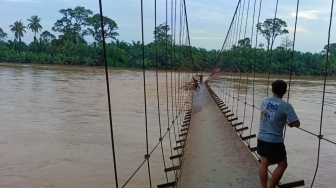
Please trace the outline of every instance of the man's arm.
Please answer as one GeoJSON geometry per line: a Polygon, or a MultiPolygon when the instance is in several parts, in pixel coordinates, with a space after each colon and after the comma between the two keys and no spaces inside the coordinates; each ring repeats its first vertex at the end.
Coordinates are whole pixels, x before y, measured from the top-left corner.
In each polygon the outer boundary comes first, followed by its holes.
{"type": "Polygon", "coordinates": [[[300,121],[298,120],[295,121],[288,124],[290,127],[300,127],[300,121]]]}

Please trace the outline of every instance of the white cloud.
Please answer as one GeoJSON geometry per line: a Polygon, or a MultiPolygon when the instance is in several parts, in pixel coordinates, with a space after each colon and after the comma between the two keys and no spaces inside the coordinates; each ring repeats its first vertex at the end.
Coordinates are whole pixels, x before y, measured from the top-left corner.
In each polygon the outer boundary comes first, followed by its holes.
{"type": "MultiPolygon", "coordinates": [[[[299,17],[312,20],[317,20],[319,18],[318,13],[319,15],[319,11],[317,10],[308,10],[306,11],[299,11],[298,16],[299,17]]],[[[291,13],[290,15],[293,17],[297,16],[296,15],[296,13],[291,13]]]]}
{"type": "MultiPolygon", "coordinates": [[[[298,33],[309,33],[309,30],[303,27],[301,27],[297,26],[296,31],[298,33]]],[[[294,27],[289,27],[287,28],[291,34],[292,33],[294,32],[294,27]]]]}

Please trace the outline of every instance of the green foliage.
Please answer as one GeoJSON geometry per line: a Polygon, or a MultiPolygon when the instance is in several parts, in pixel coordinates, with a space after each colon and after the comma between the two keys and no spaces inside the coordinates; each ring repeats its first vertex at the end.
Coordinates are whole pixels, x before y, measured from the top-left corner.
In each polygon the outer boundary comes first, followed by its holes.
{"type": "MultiPolygon", "coordinates": [[[[95,40],[99,43],[103,42],[102,41],[102,32],[101,25],[100,14],[96,14],[92,17],[90,17],[86,19],[86,21],[89,27],[93,27],[92,28],[88,28],[87,31],[90,35],[92,35],[95,40]]],[[[103,24],[105,36],[103,37],[107,38],[116,39],[116,36],[120,35],[114,30],[118,29],[117,24],[111,19],[107,17],[103,16],[103,24]]]]}
{"type": "Polygon", "coordinates": [[[86,9],[83,7],[78,6],[73,9],[70,8],[66,9],[62,9],[59,11],[63,16],[61,19],[57,20],[53,27],[52,28],[53,31],[63,33],[60,37],[61,40],[69,40],[76,44],[81,43],[85,43],[85,41],[83,37],[88,33],[85,31],[84,32],[82,27],[87,25],[86,20],[94,13],[90,10],[86,9]]]}
{"type": "MultiPolygon", "coordinates": [[[[248,38],[241,39],[231,49],[224,51],[218,60],[219,50],[207,50],[202,48],[190,47],[186,45],[175,45],[169,32],[170,28],[165,22],[154,29],[154,41],[144,45],[139,41],[133,41],[130,43],[116,39],[118,35],[116,31],[118,28],[116,23],[111,19],[103,16],[104,24],[105,37],[111,39],[111,42],[106,43],[106,58],[107,65],[112,67],[135,68],[142,68],[143,64],[148,69],[157,67],[162,69],[187,70],[201,71],[214,69],[217,64],[219,68],[239,72],[249,72],[268,73],[269,69],[274,74],[317,75],[336,75],[336,43],[324,46],[321,53],[300,52],[291,50],[292,42],[288,37],[283,37],[281,45],[272,51],[272,62],[270,62],[270,54],[269,49],[277,36],[288,33],[286,23],[280,19],[267,19],[262,23],[258,23],[257,27],[260,32],[266,39],[268,43],[266,50],[261,43],[256,49],[251,47],[251,40],[248,38]],[[327,52],[329,57],[327,62],[326,58],[327,52]],[[143,63],[143,54],[145,57],[143,63]],[[327,66],[328,72],[325,71],[327,66]]],[[[41,19],[37,16],[32,16],[27,27],[19,20],[9,27],[14,34],[15,40],[3,41],[7,36],[0,27],[0,62],[48,64],[64,65],[100,66],[104,65],[104,55],[102,45],[102,38],[99,14],[95,14],[90,10],[78,6],[73,9],[61,9],[62,18],[56,21],[52,30],[61,34],[57,37],[48,31],[43,31],[38,38],[34,37],[34,40],[30,44],[20,41],[27,28],[33,31],[35,35],[41,31],[42,27],[39,23],[41,19]],[[90,34],[96,41],[92,43],[88,43],[83,37],[90,34]]]]}
{"type": "Polygon", "coordinates": [[[5,33],[2,29],[1,27],[0,29],[0,42],[6,39],[7,35],[7,33],[5,33]]]}
{"type": "Polygon", "coordinates": [[[269,50],[271,46],[272,47],[277,36],[285,34],[289,33],[288,32],[288,30],[284,28],[288,26],[287,25],[286,22],[278,18],[273,18],[275,19],[266,19],[263,23],[259,23],[256,25],[257,29],[261,32],[259,33],[264,36],[267,41],[267,50],[269,50]]]}
{"type": "MultiPolygon", "coordinates": [[[[267,49],[259,48],[255,48],[245,47],[244,45],[234,46],[229,50],[224,51],[219,62],[222,66],[220,67],[229,71],[243,72],[247,72],[268,73],[269,69],[272,74],[289,74],[291,73],[295,75],[316,75],[320,76],[325,74],[326,66],[326,54],[327,44],[321,53],[315,53],[307,52],[303,53],[298,51],[291,52],[293,51],[289,48],[291,41],[289,41],[286,45],[282,45],[278,47],[272,51],[272,61],[270,61],[270,53],[267,49]],[[292,54],[294,58],[292,61],[292,54]]],[[[330,44],[329,53],[328,70],[327,75],[331,76],[336,74],[336,54],[333,53],[333,47],[336,47],[335,43],[330,44]]]]}
{"type": "Polygon", "coordinates": [[[10,29],[14,34],[15,40],[18,39],[19,39],[19,42],[21,42],[21,37],[25,36],[24,35],[23,33],[25,33],[26,26],[24,26],[22,22],[20,21],[22,20],[14,22],[14,24],[12,25],[10,25],[10,29]]]}
{"type": "Polygon", "coordinates": [[[34,15],[33,16],[32,15],[30,19],[27,20],[31,23],[28,24],[28,29],[29,29],[33,30],[31,31],[34,32],[34,42],[36,39],[36,33],[38,33],[41,29],[42,31],[42,26],[40,25],[40,21],[41,19],[37,17],[39,16],[34,15]]]}

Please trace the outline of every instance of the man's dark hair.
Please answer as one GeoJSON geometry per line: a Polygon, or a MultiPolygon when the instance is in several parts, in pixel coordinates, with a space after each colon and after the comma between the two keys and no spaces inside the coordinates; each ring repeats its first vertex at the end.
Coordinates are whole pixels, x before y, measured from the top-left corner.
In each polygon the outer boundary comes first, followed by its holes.
{"type": "Polygon", "coordinates": [[[282,96],[286,93],[287,89],[287,85],[285,81],[281,80],[276,80],[272,82],[272,89],[273,93],[277,94],[278,95],[282,96]]]}

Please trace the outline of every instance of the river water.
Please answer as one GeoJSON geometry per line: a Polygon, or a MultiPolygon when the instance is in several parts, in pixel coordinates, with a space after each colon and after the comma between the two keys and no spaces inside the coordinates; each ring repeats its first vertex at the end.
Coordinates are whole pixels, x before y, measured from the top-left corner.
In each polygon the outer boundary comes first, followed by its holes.
{"type": "MultiPolygon", "coordinates": [[[[40,188],[44,187],[61,188],[100,188],[115,187],[106,88],[104,69],[100,68],[11,64],[0,64],[0,188],[40,188]]],[[[114,129],[119,186],[123,185],[144,160],[146,152],[146,140],[144,106],[143,75],[141,70],[110,70],[110,82],[112,101],[112,117],[114,129]]],[[[315,171],[317,155],[318,139],[300,130],[293,128],[286,131],[286,145],[288,152],[289,166],[283,178],[289,181],[304,179],[309,186],[315,171]]],[[[322,78],[308,77],[294,77],[291,85],[290,100],[297,112],[303,128],[318,134],[320,122],[323,82],[322,78]]],[[[172,111],[171,102],[175,101],[170,92],[175,92],[175,87],[180,87],[173,84],[173,91],[166,90],[166,78],[170,86],[170,77],[168,72],[168,79],[164,71],[159,73],[160,122],[158,116],[155,71],[146,71],[146,86],[149,139],[149,146],[150,150],[158,143],[160,130],[158,124],[162,124],[163,134],[177,113],[172,111]],[[168,116],[167,113],[167,99],[168,101],[168,116]]],[[[322,140],[319,168],[314,187],[334,187],[336,183],[336,146],[322,140]]],[[[325,138],[336,141],[335,115],[336,108],[335,79],[330,79],[328,83],[322,133],[325,138]]],[[[163,170],[162,155],[160,147],[152,154],[150,166],[153,186],[166,182],[166,176],[163,170]]],[[[239,96],[243,101],[246,93],[246,84],[243,80],[239,82],[237,74],[235,81],[230,85],[211,83],[219,94],[224,87],[232,95],[239,96]]],[[[144,164],[126,187],[149,187],[147,164],[144,164]]],[[[267,77],[259,74],[255,80],[255,101],[256,107],[266,94],[267,77]]],[[[252,107],[247,107],[245,111],[247,115],[243,118],[244,105],[233,100],[224,98],[246,123],[250,125],[252,114],[252,107]]],[[[163,151],[167,167],[172,166],[172,162],[168,159],[171,154],[168,134],[163,141],[163,151]]],[[[247,101],[252,101],[252,86],[250,80],[247,86],[247,101]]],[[[257,110],[252,125],[252,131],[256,131],[258,122],[257,110]]],[[[171,141],[175,142],[175,135],[171,133],[171,141]]],[[[182,79],[189,80],[190,76],[186,74],[182,79]]],[[[172,182],[173,173],[167,175],[172,182]]],[[[183,92],[184,100],[189,93],[183,92]]],[[[227,76],[230,80],[234,76],[227,76]]],[[[277,76],[272,75],[272,80],[277,76]]]]}

